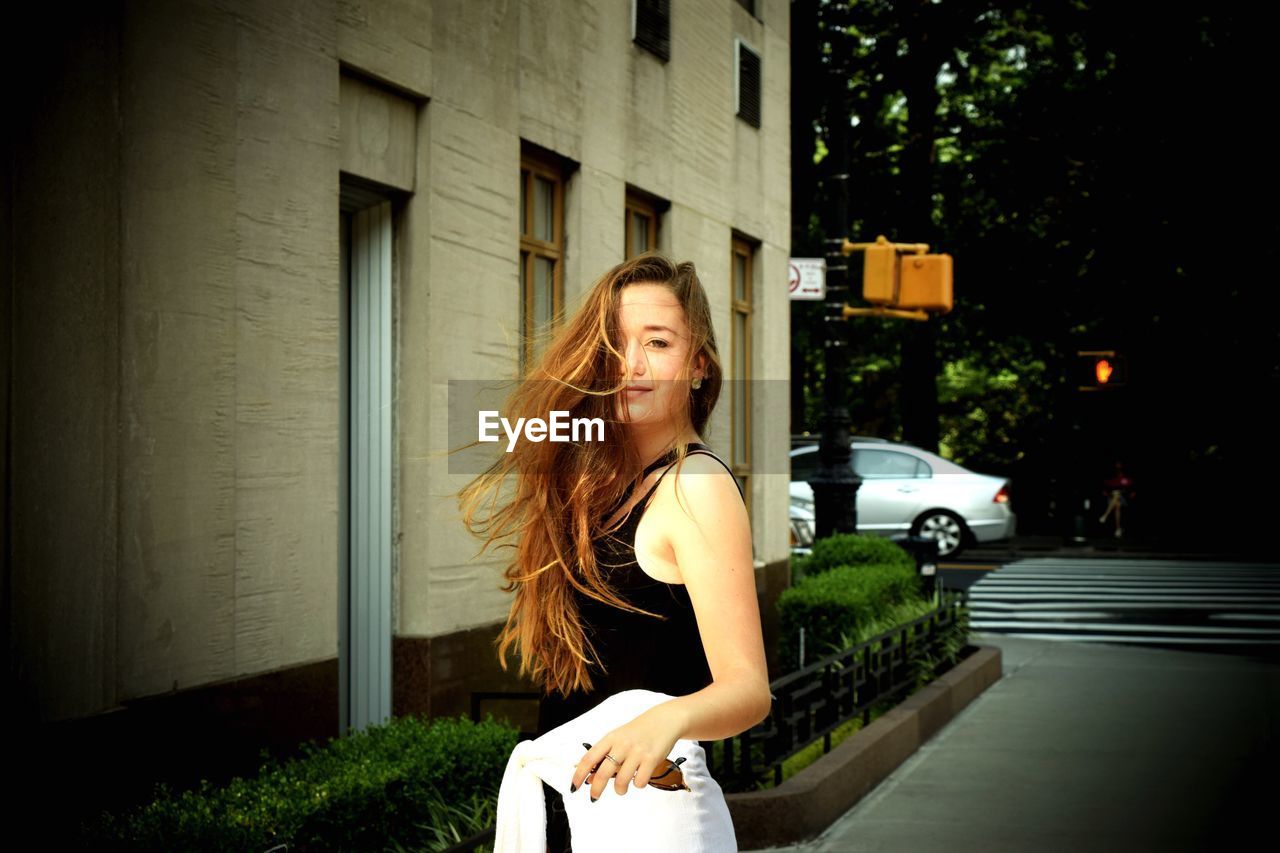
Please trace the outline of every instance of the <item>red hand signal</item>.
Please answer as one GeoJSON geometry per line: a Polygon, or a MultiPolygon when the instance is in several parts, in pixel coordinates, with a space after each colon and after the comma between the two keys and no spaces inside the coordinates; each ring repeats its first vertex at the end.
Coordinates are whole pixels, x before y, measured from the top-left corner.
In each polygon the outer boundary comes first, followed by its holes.
{"type": "Polygon", "coordinates": [[[1112,364],[1106,359],[1099,359],[1095,364],[1095,374],[1099,383],[1105,385],[1109,380],[1114,370],[1112,364]]]}

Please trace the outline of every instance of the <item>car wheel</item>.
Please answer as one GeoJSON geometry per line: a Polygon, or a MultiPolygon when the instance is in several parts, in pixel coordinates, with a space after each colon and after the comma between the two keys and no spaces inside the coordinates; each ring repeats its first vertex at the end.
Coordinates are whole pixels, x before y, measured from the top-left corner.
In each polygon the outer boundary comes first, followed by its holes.
{"type": "Polygon", "coordinates": [[[935,509],[922,514],[916,521],[911,531],[912,535],[936,539],[938,543],[938,555],[940,559],[954,556],[961,551],[968,539],[968,530],[963,520],[956,514],[947,510],[935,509]]]}

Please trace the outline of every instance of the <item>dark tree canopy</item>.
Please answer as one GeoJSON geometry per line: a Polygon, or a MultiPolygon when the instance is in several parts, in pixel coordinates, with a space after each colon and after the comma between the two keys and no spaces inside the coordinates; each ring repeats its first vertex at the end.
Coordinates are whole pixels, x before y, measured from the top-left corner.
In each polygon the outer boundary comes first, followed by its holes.
{"type": "MultiPolygon", "coordinates": [[[[1270,270],[1278,231],[1269,196],[1275,185],[1275,158],[1262,148],[1267,27],[1255,6],[1232,0],[1192,8],[1127,4],[1068,1],[793,3],[793,255],[822,255],[823,165],[831,121],[851,121],[849,238],[924,242],[955,257],[955,309],[929,323],[856,317],[846,324],[854,354],[848,378],[855,432],[914,441],[982,472],[1012,476],[1021,531],[1059,528],[1068,508],[1093,495],[1117,459],[1124,459],[1142,494],[1144,522],[1183,530],[1204,511],[1203,498],[1228,492],[1240,496],[1264,472],[1274,471],[1260,413],[1280,391],[1280,322],[1270,270]],[[1111,347],[1127,354],[1131,376],[1127,389],[1084,395],[1068,383],[1075,351],[1111,347]],[[850,115],[828,115],[830,86],[846,84],[850,115]]],[[[821,407],[821,307],[793,302],[794,431],[818,428],[821,407]]],[[[860,255],[854,255],[853,303],[860,304],[860,255]]]]}

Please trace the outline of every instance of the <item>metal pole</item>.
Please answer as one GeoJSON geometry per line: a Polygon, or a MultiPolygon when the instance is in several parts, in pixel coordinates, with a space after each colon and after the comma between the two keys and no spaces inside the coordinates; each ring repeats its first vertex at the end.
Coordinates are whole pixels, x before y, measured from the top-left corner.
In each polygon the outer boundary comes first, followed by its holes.
{"type": "MultiPolygon", "coordinates": [[[[824,181],[827,196],[826,235],[827,295],[824,318],[824,407],[818,469],[810,484],[814,493],[815,538],[823,538],[836,533],[857,533],[856,497],[861,481],[851,466],[850,415],[845,403],[848,351],[848,329],[843,311],[849,294],[848,258],[842,251],[848,231],[849,113],[847,98],[847,69],[834,58],[848,54],[834,44],[828,68],[828,89],[827,122],[829,129],[828,175],[824,181]]],[[[831,39],[839,38],[835,29],[828,29],[831,39]]]]}

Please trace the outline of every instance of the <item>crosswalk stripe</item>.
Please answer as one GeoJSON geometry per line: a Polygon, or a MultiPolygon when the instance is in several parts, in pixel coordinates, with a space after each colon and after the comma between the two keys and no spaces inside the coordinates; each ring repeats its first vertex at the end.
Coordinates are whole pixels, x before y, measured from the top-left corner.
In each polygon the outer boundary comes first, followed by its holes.
{"type": "Polygon", "coordinates": [[[1019,637],[1073,641],[1259,646],[1280,644],[1280,565],[1227,563],[1222,561],[1061,558],[1031,558],[1005,564],[970,586],[967,599],[971,630],[1019,637]]]}

